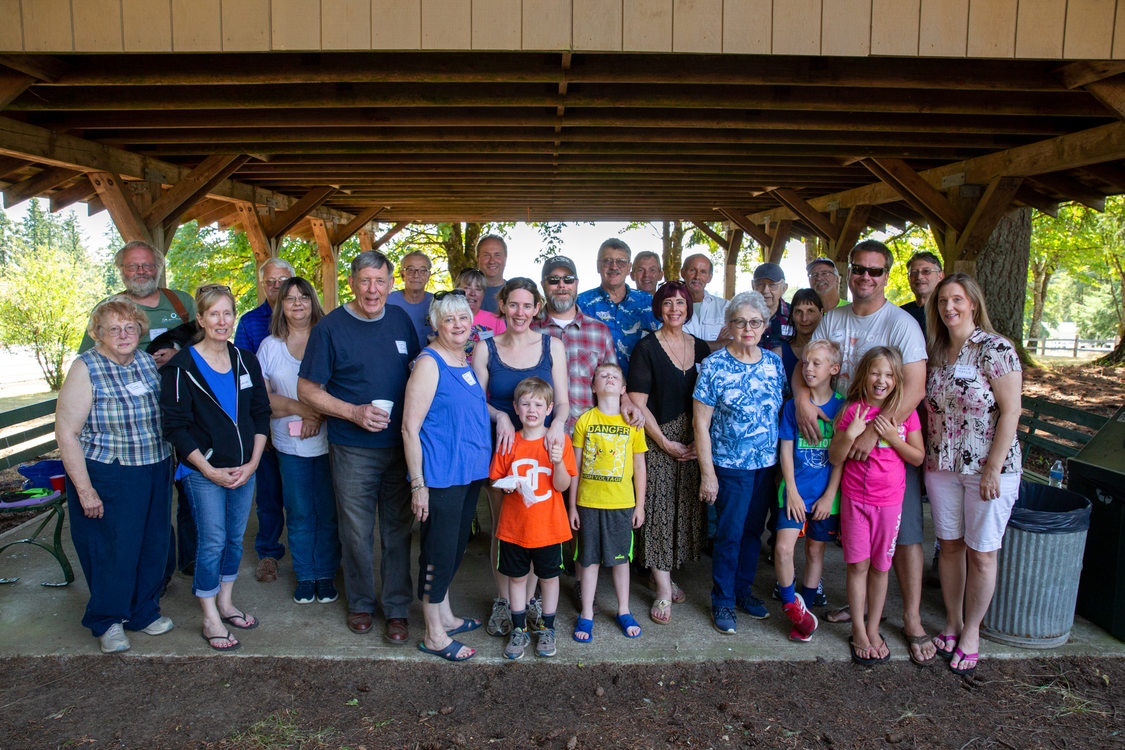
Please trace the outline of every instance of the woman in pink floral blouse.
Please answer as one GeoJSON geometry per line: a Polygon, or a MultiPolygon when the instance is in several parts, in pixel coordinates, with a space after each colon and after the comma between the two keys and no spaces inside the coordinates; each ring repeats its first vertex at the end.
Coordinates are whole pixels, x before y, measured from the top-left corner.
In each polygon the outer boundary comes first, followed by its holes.
{"type": "Polygon", "coordinates": [[[1016,433],[1021,407],[1022,374],[1018,356],[1012,343],[995,332],[990,323],[979,284],[968,274],[954,272],[938,284],[927,305],[929,352],[926,403],[928,415],[925,481],[940,549],[939,568],[946,618],[945,628],[933,638],[939,654],[950,661],[950,669],[961,675],[973,675],[979,660],[980,626],[994,593],[999,548],[1020,485],[1021,455],[1016,433]]]}

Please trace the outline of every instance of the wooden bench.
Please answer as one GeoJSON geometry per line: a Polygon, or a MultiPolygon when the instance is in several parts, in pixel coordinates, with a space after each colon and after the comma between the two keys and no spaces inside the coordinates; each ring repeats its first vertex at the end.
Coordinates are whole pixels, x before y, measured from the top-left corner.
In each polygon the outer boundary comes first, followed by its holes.
{"type": "Polygon", "coordinates": [[[1057,404],[1038,397],[1024,396],[1022,400],[1022,411],[1017,432],[1023,448],[1024,477],[1042,483],[1047,483],[1048,476],[1025,468],[1032,445],[1063,459],[1074,457],[1108,421],[1108,417],[1071,407],[1057,404]],[[1078,428],[1088,428],[1089,432],[1078,428]]]}
{"type": "MultiPolygon", "coordinates": [[[[0,413],[0,430],[28,426],[0,438],[0,450],[13,451],[0,458],[0,470],[15,468],[22,462],[33,459],[58,447],[53,437],[50,441],[31,443],[46,435],[53,435],[55,425],[53,417],[56,407],[56,398],[37,403],[0,413]]],[[[42,582],[43,586],[64,586],[74,581],[74,573],[62,546],[62,532],[66,511],[66,492],[48,494],[41,502],[20,502],[12,504],[0,504],[0,513],[10,513],[41,510],[45,512],[34,520],[39,522],[30,536],[8,542],[0,546],[0,553],[15,544],[30,544],[46,551],[54,557],[61,567],[65,579],[61,582],[42,582]],[[52,542],[39,541],[39,535],[53,522],[52,542]]],[[[0,578],[0,583],[14,583],[19,578],[0,578]]]]}

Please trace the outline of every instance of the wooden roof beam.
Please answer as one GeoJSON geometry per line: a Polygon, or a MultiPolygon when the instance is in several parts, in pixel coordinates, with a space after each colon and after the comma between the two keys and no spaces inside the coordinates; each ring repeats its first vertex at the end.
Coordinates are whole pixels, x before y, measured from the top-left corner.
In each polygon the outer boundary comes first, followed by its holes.
{"type": "Polygon", "coordinates": [[[367,224],[388,208],[387,206],[379,205],[373,205],[356,214],[354,218],[344,226],[338,229],[332,234],[331,241],[332,245],[339,246],[354,235],[367,224]]]}
{"type": "Polygon", "coordinates": [[[1084,87],[1092,83],[1125,73],[1125,61],[1082,61],[1067,63],[1056,68],[1053,72],[1068,89],[1075,89],[1084,87]]]}
{"type": "Polygon", "coordinates": [[[374,240],[371,249],[377,250],[383,245],[407,227],[412,222],[408,221],[399,221],[379,238],[374,240]]]}
{"type": "Polygon", "coordinates": [[[245,155],[219,155],[207,157],[178,182],[170,188],[164,191],[145,213],[143,218],[147,225],[151,227],[157,224],[173,222],[217,185],[236,171],[249,157],[245,155]]]}
{"type": "Polygon", "coordinates": [[[39,173],[20,182],[14,184],[3,190],[4,204],[5,208],[9,208],[28,199],[49,191],[71,180],[82,173],[73,170],[60,167],[50,167],[42,169],[39,173]]]}
{"type": "Polygon", "coordinates": [[[152,234],[123,188],[123,183],[118,175],[107,172],[91,172],[88,176],[96,190],[101,203],[109,210],[111,218],[125,242],[143,240],[163,251],[167,249],[160,246],[164,243],[154,243],[152,234]]]}
{"type": "Polygon", "coordinates": [[[277,214],[264,228],[265,233],[271,240],[281,237],[290,229],[330,198],[338,190],[328,185],[314,188],[305,194],[287,209],[277,214]]]}
{"type": "Polygon", "coordinates": [[[880,158],[882,159],[865,159],[861,163],[879,179],[893,188],[908,203],[916,210],[929,218],[932,224],[941,227],[949,227],[962,232],[966,220],[945,196],[923,179],[901,159],[880,158]]]}
{"type": "MultiPolygon", "coordinates": [[[[956,175],[966,184],[986,184],[997,175],[1030,177],[1087,166],[1093,164],[1125,159],[1125,123],[1117,122],[1074,133],[922,171],[918,174],[932,186],[941,184],[944,178],[956,175]]],[[[823,196],[809,201],[815,209],[825,211],[830,203],[844,209],[859,204],[881,205],[901,200],[901,196],[889,186],[880,182],[823,196]]],[[[778,219],[777,209],[761,211],[751,216],[749,220],[758,222],[771,215],[778,219]]],[[[793,213],[785,218],[797,218],[793,213]]]]}
{"type": "Polygon", "coordinates": [[[16,99],[36,82],[33,77],[17,72],[0,68],[0,109],[4,109],[7,105],[16,99]]]}
{"type": "MultiPolygon", "coordinates": [[[[792,189],[788,188],[776,188],[770,191],[771,196],[801,219],[813,232],[827,241],[831,241],[837,237],[840,229],[826,216],[815,209],[792,189]]],[[[778,240],[775,234],[774,241],[778,240]]]]}
{"type": "Polygon", "coordinates": [[[744,212],[733,209],[725,208],[717,208],[716,210],[726,219],[736,225],[747,235],[748,235],[763,248],[767,248],[772,244],[772,239],[768,233],[760,226],[750,221],[744,212]]]}
{"type": "Polygon", "coordinates": [[[55,213],[77,202],[86,201],[97,195],[96,189],[89,179],[87,175],[82,175],[74,184],[57,191],[50,196],[50,210],[55,213]]]}
{"type": "Polygon", "coordinates": [[[1058,202],[1036,190],[1030,185],[1025,182],[1019,189],[1016,194],[1014,201],[1031,207],[1053,217],[1057,217],[1058,213],[1058,202]]]}
{"type": "Polygon", "coordinates": [[[697,221],[693,221],[692,224],[721,248],[725,250],[729,248],[728,240],[717,233],[705,224],[705,223],[697,221]]]}
{"type": "MultiPolygon", "coordinates": [[[[54,83],[68,71],[70,65],[56,57],[41,55],[20,55],[0,55],[0,65],[22,73],[44,83],[54,83]]],[[[129,64],[133,64],[131,60],[129,64]]]]}
{"type": "Polygon", "coordinates": [[[1015,177],[995,177],[988,185],[967,224],[964,231],[958,238],[953,256],[952,261],[974,261],[983,249],[1000,219],[1008,209],[1023,182],[1023,178],[1015,177]]]}
{"type": "Polygon", "coordinates": [[[1097,192],[1075,179],[1064,174],[1053,173],[1039,175],[1031,178],[1032,182],[1060,195],[1066,200],[1077,201],[1097,211],[1104,211],[1105,203],[1105,195],[1097,192]]]}

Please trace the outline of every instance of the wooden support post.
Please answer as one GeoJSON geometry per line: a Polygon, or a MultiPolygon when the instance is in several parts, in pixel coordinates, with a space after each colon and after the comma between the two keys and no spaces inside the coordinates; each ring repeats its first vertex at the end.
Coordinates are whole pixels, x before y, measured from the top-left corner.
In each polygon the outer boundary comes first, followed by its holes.
{"type": "Polygon", "coordinates": [[[744,233],[740,228],[730,232],[726,253],[724,274],[724,297],[729,300],[734,296],[735,292],[737,273],[737,264],[744,233]]]}
{"type": "MultiPolygon", "coordinates": [[[[275,257],[277,245],[275,241],[268,238],[264,230],[261,219],[254,204],[240,201],[236,203],[239,220],[248,239],[255,261],[256,268],[260,266],[271,257],[275,257]]],[[[262,290],[258,284],[258,300],[259,304],[265,300],[262,290]]]]}
{"type": "Polygon", "coordinates": [[[363,229],[358,231],[359,242],[361,251],[368,251],[374,249],[374,232],[369,229],[363,229]]]}
{"type": "Polygon", "coordinates": [[[841,230],[829,247],[830,256],[838,263],[845,261],[850,250],[856,243],[860,235],[866,227],[871,211],[871,205],[860,204],[850,208],[841,230]]]}
{"type": "MultiPolygon", "coordinates": [[[[116,228],[126,242],[141,240],[155,245],[151,234],[134,205],[130,197],[123,188],[120,178],[115,174],[107,172],[93,172],[88,174],[101,202],[109,211],[116,228]]],[[[165,248],[156,248],[163,252],[165,248]]]]}
{"type": "Polygon", "coordinates": [[[785,251],[786,245],[790,237],[792,228],[792,221],[787,219],[778,222],[777,229],[775,230],[766,260],[772,263],[780,263],[785,251]]]}
{"type": "Polygon", "coordinates": [[[324,220],[310,217],[309,221],[316,241],[321,263],[322,301],[325,311],[329,311],[338,306],[338,246],[332,243],[324,220]]]}

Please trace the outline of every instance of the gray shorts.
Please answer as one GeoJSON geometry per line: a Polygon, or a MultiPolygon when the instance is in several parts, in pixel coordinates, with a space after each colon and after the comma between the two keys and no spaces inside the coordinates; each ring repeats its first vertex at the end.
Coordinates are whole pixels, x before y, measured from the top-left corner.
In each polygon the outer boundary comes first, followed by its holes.
{"type": "Polygon", "coordinates": [[[922,469],[906,463],[905,482],[905,489],[899,533],[897,539],[897,546],[901,547],[907,545],[922,544],[924,536],[923,514],[921,498],[922,494],[922,469]]]}
{"type": "Polygon", "coordinates": [[[580,527],[577,534],[576,562],[583,567],[593,565],[614,566],[630,562],[632,558],[633,544],[633,535],[632,522],[634,508],[605,509],[578,506],[580,527]]]}

